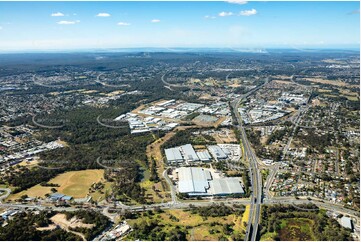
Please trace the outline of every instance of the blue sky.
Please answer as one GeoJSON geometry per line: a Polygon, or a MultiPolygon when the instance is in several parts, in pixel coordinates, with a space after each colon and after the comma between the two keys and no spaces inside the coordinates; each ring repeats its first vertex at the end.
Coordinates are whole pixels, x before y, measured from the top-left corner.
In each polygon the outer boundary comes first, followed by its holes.
{"type": "Polygon", "coordinates": [[[243,2],[239,3],[221,2],[0,2],[0,51],[100,48],[165,47],[215,47],[238,48],[316,48],[339,48],[358,47],[360,42],[360,2],[243,2]]]}

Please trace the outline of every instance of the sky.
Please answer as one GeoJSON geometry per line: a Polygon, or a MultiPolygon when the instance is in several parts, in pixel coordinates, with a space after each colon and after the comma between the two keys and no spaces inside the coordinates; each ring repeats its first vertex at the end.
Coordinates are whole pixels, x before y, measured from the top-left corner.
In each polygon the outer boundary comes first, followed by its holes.
{"type": "Polygon", "coordinates": [[[356,1],[350,2],[274,2],[270,1],[248,2],[236,0],[225,2],[70,2],[0,2],[0,51],[45,50],[61,50],[123,48],[153,47],[162,48],[186,47],[193,48],[258,48],[262,49],[271,48],[359,48],[360,42],[360,3],[356,1]]]}

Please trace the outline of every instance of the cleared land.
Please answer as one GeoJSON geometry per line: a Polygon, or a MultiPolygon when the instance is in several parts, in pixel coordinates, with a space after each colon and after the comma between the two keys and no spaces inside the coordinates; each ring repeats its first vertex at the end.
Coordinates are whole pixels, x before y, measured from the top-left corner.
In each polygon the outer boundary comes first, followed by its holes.
{"type": "MultiPolygon", "coordinates": [[[[97,182],[104,181],[104,170],[100,169],[95,170],[91,170],[73,171],[64,173],[57,176],[49,181],[48,183],[58,184],[60,187],[55,187],[59,193],[71,196],[75,198],[81,198],[85,197],[88,193],[90,187],[93,183],[97,182]]],[[[46,193],[51,193],[51,187],[44,187],[40,185],[37,185],[32,187],[27,190],[21,192],[10,196],[9,198],[10,200],[19,199],[21,196],[26,194],[30,197],[40,197],[44,198],[46,193]]]]}
{"type": "Polygon", "coordinates": [[[314,221],[310,219],[302,218],[290,218],[288,219],[282,219],[281,228],[279,232],[279,236],[281,241],[309,241],[316,240],[314,235],[312,229],[311,229],[314,224],[314,221]]]}

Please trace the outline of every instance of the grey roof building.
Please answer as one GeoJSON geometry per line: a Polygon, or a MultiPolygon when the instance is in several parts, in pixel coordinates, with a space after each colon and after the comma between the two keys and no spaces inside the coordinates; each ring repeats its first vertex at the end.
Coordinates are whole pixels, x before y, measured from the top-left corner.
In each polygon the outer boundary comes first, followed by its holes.
{"type": "Polygon", "coordinates": [[[227,159],[228,156],[225,153],[218,145],[209,145],[208,148],[209,151],[215,159],[227,159]]]}
{"type": "Polygon", "coordinates": [[[197,152],[197,156],[198,156],[200,160],[204,162],[211,161],[212,158],[210,154],[206,149],[205,151],[197,152]]]}
{"type": "Polygon", "coordinates": [[[353,229],[352,225],[352,221],[351,218],[343,216],[340,221],[340,223],[343,227],[348,228],[352,230],[353,229]]]}
{"type": "Polygon", "coordinates": [[[210,172],[205,170],[201,168],[189,167],[182,167],[178,169],[178,176],[179,180],[178,189],[180,193],[186,193],[192,196],[193,195],[207,195],[207,189],[209,188],[209,184],[208,182],[211,178],[210,172]]]}
{"type": "Polygon", "coordinates": [[[196,153],[191,144],[187,144],[180,147],[180,149],[181,149],[185,160],[190,162],[199,161],[199,159],[196,153]]]}
{"type": "Polygon", "coordinates": [[[185,193],[191,196],[226,196],[235,194],[238,195],[242,195],[245,193],[243,189],[239,177],[233,177],[221,178],[213,179],[212,175],[210,171],[199,167],[182,167],[178,169],[178,193],[185,193]]]}
{"type": "Polygon", "coordinates": [[[224,196],[234,194],[243,194],[245,193],[240,182],[239,178],[235,177],[227,177],[229,178],[225,178],[215,179],[211,181],[210,182],[210,188],[209,193],[213,195],[214,196],[224,196]]]}
{"type": "Polygon", "coordinates": [[[171,163],[179,163],[184,161],[184,160],[180,151],[178,147],[176,148],[165,149],[165,154],[168,162],[171,163]]]}

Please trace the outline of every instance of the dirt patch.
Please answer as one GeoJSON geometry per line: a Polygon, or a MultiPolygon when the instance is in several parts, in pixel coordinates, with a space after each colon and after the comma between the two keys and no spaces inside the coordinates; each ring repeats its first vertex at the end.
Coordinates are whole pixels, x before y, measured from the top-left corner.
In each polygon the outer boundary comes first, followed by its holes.
{"type": "Polygon", "coordinates": [[[49,226],[45,227],[39,227],[35,229],[39,231],[43,231],[54,230],[57,226],[55,224],[50,224],[49,226]]]}

